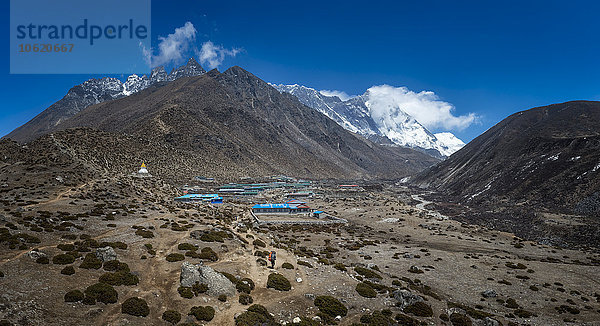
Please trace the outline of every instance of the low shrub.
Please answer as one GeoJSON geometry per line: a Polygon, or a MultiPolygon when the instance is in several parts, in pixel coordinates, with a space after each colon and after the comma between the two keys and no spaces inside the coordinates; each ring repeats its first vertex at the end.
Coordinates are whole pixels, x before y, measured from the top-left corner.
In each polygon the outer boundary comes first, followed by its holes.
{"type": "Polygon", "coordinates": [[[52,262],[55,264],[65,265],[73,263],[75,261],[75,257],[69,254],[60,254],[53,257],[52,262]]]}
{"type": "Polygon", "coordinates": [[[131,297],[133,298],[129,298],[122,303],[121,310],[122,313],[131,315],[135,316],[144,317],[148,316],[150,312],[147,302],[143,299],[135,297],[131,297]]]}
{"type": "Polygon", "coordinates": [[[153,232],[148,230],[142,229],[137,229],[135,233],[135,234],[144,238],[153,238],[154,236],[153,232]]]}
{"type": "Polygon", "coordinates": [[[265,325],[269,325],[269,323],[270,319],[266,316],[261,314],[249,311],[246,311],[235,318],[235,325],[238,326],[248,326],[265,325]]]}
{"type": "Polygon", "coordinates": [[[382,276],[375,272],[369,269],[362,267],[358,266],[354,268],[354,271],[363,276],[366,278],[375,279],[382,279],[382,276]]]}
{"type": "Polygon", "coordinates": [[[66,252],[70,251],[74,251],[75,249],[75,245],[73,244],[61,244],[57,245],[57,248],[61,250],[66,252]]]}
{"type": "Polygon", "coordinates": [[[168,310],[162,313],[162,319],[172,324],[177,324],[181,319],[181,315],[178,311],[172,310],[168,310]]]}
{"type": "Polygon", "coordinates": [[[258,258],[256,261],[259,266],[267,266],[267,261],[261,258],[258,258]]]}
{"type": "Polygon", "coordinates": [[[379,311],[375,311],[371,314],[366,314],[362,316],[361,315],[360,322],[369,326],[390,325],[394,325],[394,321],[390,317],[389,315],[379,311]]]}
{"type": "Polygon", "coordinates": [[[284,263],[283,263],[281,267],[285,269],[294,269],[294,266],[290,263],[286,262],[284,263]]]}
{"type": "Polygon", "coordinates": [[[208,285],[207,285],[203,283],[196,282],[193,286],[192,284],[192,292],[197,296],[208,291],[208,285]]]}
{"type": "Polygon", "coordinates": [[[533,316],[533,313],[530,312],[521,308],[517,309],[512,312],[518,317],[523,318],[529,318],[533,316]]]}
{"type": "Polygon", "coordinates": [[[71,275],[75,274],[75,270],[73,266],[66,266],[61,270],[61,274],[66,275],[71,275]]]}
{"type": "Polygon", "coordinates": [[[337,299],[331,296],[317,296],[314,301],[315,306],[323,313],[333,317],[341,316],[342,317],[346,316],[348,311],[346,307],[337,299]]]}
{"type": "Polygon", "coordinates": [[[254,282],[251,279],[247,278],[243,278],[234,283],[236,284],[236,288],[238,292],[243,293],[250,294],[253,289],[254,291],[255,286],[254,282]]]}
{"type": "Polygon", "coordinates": [[[433,315],[433,311],[431,307],[425,303],[423,302],[416,302],[404,308],[403,311],[407,313],[410,313],[416,316],[423,317],[432,317],[433,315]]]}
{"type": "Polygon", "coordinates": [[[83,261],[80,265],[79,268],[88,269],[98,269],[102,267],[102,260],[98,259],[96,255],[92,253],[87,253],[83,261]]]}
{"type": "Polygon", "coordinates": [[[224,294],[222,294],[218,296],[218,300],[222,302],[226,302],[227,300],[227,296],[224,294]]]}
{"type": "Polygon", "coordinates": [[[85,293],[86,297],[89,297],[106,304],[112,303],[116,303],[118,299],[118,294],[116,290],[110,285],[105,283],[96,283],[86,288],[85,293]]]}
{"type": "Polygon", "coordinates": [[[310,268],[314,268],[313,267],[309,262],[303,261],[297,261],[297,264],[300,265],[310,268]]]}
{"type": "Polygon", "coordinates": [[[361,296],[367,298],[374,298],[377,296],[377,292],[369,285],[363,282],[364,283],[359,283],[357,284],[355,289],[358,293],[361,296]]]}
{"type": "Polygon", "coordinates": [[[333,267],[336,269],[344,272],[347,271],[346,266],[342,263],[336,263],[333,267]]]}
{"type": "Polygon", "coordinates": [[[222,274],[231,282],[234,284],[235,284],[239,281],[238,280],[233,274],[226,272],[219,272],[222,274]]]}
{"type": "Polygon", "coordinates": [[[511,298],[510,298],[506,300],[506,307],[507,307],[511,309],[515,309],[519,308],[519,306],[515,299],[511,298]]]}
{"type": "Polygon", "coordinates": [[[421,326],[422,324],[420,321],[414,318],[407,315],[402,314],[398,314],[395,316],[395,320],[400,324],[398,325],[409,326],[421,326]]]}
{"type": "Polygon", "coordinates": [[[115,260],[111,260],[113,261],[108,261],[103,263],[103,269],[107,271],[118,271],[129,272],[130,270],[128,264],[120,262],[121,261],[115,260]]]}
{"type": "MultiPolygon", "coordinates": [[[[567,305],[562,305],[554,308],[560,314],[568,312],[569,313],[574,315],[580,313],[580,310],[574,307],[567,305]]],[[[516,309],[515,312],[516,314],[516,309]]]]}
{"type": "Polygon", "coordinates": [[[80,302],[84,300],[85,295],[79,290],[74,290],[67,292],[64,296],[64,301],[67,302],[80,302]]]}
{"type": "Polygon", "coordinates": [[[49,264],[50,261],[48,257],[44,256],[42,256],[36,259],[36,263],[41,264],[49,264]]]}
{"type": "Polygon", "coordinates": [[[178,292],[182,298],[191,299],[194,297],[194,292],[193,292],[191,287],[187,287],[181,286],[178,288],[178,292]]]}
{"type": "Polygon", "coordinates": [[[193,245],[189,243],[182,243],[178,245],[178,249],[181,250],[196,250],[196,247],[193,245]]]}
{"type": "Polygon", "coordinates": [[[123,242],[118,241],[116,242],[102,242],[97,246],[100,247],[105,247],[109,246],[113,248],[114,249],[118,249],[125,250],[129,247],[128,246],[127,244],[123,242]]]}
{"type": "Polygon", "coordinates": [[[121,271],[119,272],[107,272],[100,276],[99,281],[100,282],[108,284],[114,286],[126,285],[127,286],[137,285],[139,282],[139,277],[129,272],[121,271]]]}
{"type": "Polygon", "coordinates": [[[214,318],[215,312],[214,308],[210,306],[193,306],[188,314],[188,315],[192,315],[199,321],[210,321],[214,318]]]}
{"type": "Polygon", "coordinates": [[[256,239],[251,243],[255,246],[263,248],[267,246],[266,245],[263,241],[259,239],[256,239]]]}
{"type": "Polygon", "coordinates": [[[267,284],[267,288],[272,288],[279,291],[288,291],[291,289],[291,285],[289,281],[283,275],[275,273],[273,273],[268,276],[267,284]]]}
{"type": "Polygon", "coordinates": [[[209,247],[204,247],[203,249],[202,247],[200,254],[198,254],[197,258],[207,260],[213,261],[213,262],[218,260],[218,255],[209,247]]]}
{"type": "Polygon", "coordinates": [[[185,257],[183,254],[177,253],[172,253],[168,255],[167,254],[166,260],[169,262],[174,262],[181,261],[185,259],[185,257]]]}
{"type": "Polygon", "coordinates": [[[273,326],[277,325],[274,321],[272,316],[271,316],[266,308],[262,305],[254,304],[247,309],[247,311],[241,314],[235,318],[235,326],[253,326],[260,325],[273,326]]]}
{"type": "Polygon", "coordinates": [[[206,242],[219,242],[223,243],[225,238],[231,239],[232,235],[224,231],[213,231],[202,234],[200,237],[200,240],[206,242]]]}
{"type": "Polygon", "coordinates": [[[459,313],[452,313],[449,317],[451,322],[453,326],[472,326],[472,322],[470,318],[467,316],[463,314],[459,313]]]}
{"type": "Polygon", "coordinates": [[[253,303],[253,298],[249,294],[241,293],[239,296],[239,300],[238,300],[240,304],[244,305],[248,305],[253,303]]]}

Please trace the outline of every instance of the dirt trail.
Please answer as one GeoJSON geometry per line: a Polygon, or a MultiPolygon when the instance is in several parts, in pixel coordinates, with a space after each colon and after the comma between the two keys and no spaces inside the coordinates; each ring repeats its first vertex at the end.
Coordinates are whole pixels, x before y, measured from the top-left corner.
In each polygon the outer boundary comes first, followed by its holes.
{"type": "MultiPolygon", "coordinates": [[[[26,208],[29,208],[37,206],[52,204],[61,200],[68,194],[72,193],[73,192],[72,187],[69,187],[68,189],[58,193],[55,197],[55,198],[47,200],[47,201],[26,205],[22,207],[26,208]]],[[[90,181],[82,184],[78,186],[77,186],[76,190],[78,191],[91,184],[97,180],[92,180],[90,181]]]]}
{"type": "MultiPolygon", "coordinates": [[[[296,262],[296,257],[290,252],[267,247],[266,250],[277,250],[277,265],[274,270],[259,265],[256,260],[251,251],[243,255],[230,256],[228,263],[244,265],[250,267],[247,271],[247,275],[243,276],[251,278],[256,283],[256,288],[251,294],[254,300],[253,304],[260,304],[266,306],[276,302],[285,301],[290,298],[300,296],[307,292],[306,274],[299,269],[295,270],[295,275],[303,279],[303,282],[297,283],[295,277],[289,281],[292,283],[292,290],[285,292],[281,292],[266,288],[267,279],[269,274],[273,272],[282,273],[281,263],[286,262],[296,262]],[[274,296],[274,291],[278,293],[274,296]]],[[[244,306],[238,303],[236,297],[232,299],[230,308],[216,315],[212,323],[216,325],[228,325],[232,324],[236,314],[244,312],[248,306],[244,306]]],[[[271,242],[267,238],[258,236],[256,233],[248,232],[256,238],[260,239],[266,243],[271,242]]]]}

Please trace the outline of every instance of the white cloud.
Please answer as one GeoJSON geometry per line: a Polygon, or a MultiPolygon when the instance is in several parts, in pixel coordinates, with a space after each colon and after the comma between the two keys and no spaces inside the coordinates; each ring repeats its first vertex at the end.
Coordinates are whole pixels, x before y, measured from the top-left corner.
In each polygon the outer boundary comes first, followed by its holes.
{"type": "Polygon", "coordinates": [[[356,97],[353,95],[349,95],[345,92],[344,91],[332,90],[322,90],[318,91],[323,95],[328,96],[335,96],[339,97],[342,101],[345,101],[353,97],[356,97]]]}
{"type": "Polygon", "coordinates": [[[462,130],[466,128],[476,121],[477,117],[473,112],[466,115],[457,116],[452,113],[455,109],[453,105],[445,101],[441,101],[437,95],[431,91],[414,92],[405,87],[395,87],[387,85],[369,87],[367,92],[369,97],[371,116],[390,117],[398,116],[398,108],[413,117],[421,124],[427,128],[433,130],[462,130]]]}
{"type": "Polygon", "coordinates": [[[174,33],[170,34],[166,37],[159,37],[158,54],[154,55],[153,53],[153,49],[147,49],[142,46],[142,50],[147,63],[152,67],[164,65],[172,63],[177,65],[187,58],[185,56],[189,49],[193,47],[197,32],[194,26],[191,22],[186,22],[183,27],[176,28],[174,33]]]}
{"type": "Polygon", "coordinates": [[[236,48],[226,49],[222,46],[213,44],[211,41],[206,41],[208,42],[203,43],[201,48],[198,52],[198,56],[201,64],[207,64],[208,70],[216,68],[222,64],[226,56],[235,57],[242,50],[236,48]]]}

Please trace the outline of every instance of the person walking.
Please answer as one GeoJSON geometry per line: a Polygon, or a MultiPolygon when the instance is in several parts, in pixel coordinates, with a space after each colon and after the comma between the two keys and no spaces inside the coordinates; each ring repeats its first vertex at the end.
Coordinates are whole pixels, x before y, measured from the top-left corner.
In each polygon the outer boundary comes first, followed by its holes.
{"type": "Polygon", "coordinates": [[[274,269],[276,258],[276,252],[274,251],[270,251],[269,254],[269,258],[268,258],[271,263],[271,268],[274,269]]]}

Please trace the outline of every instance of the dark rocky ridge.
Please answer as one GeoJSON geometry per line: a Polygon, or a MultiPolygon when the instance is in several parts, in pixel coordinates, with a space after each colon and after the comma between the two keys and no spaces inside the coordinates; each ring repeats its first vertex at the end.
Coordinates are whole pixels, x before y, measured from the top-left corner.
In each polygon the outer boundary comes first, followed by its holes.
{"type": "Polygon", "coordinates": [[[410,181],[415,185],[438,191],[444,197],[437,201],[449,201],[468,206],[470,211],[450,215],[462,221],[480,224],[514,233],[525,238],[557,244],[573,243],[600,246],[600,238],[597,231],[600,227],[597,218],[600,214],[599,196],[600,190],[600,102],[575,101],[531,109],[511,115],[478,137],[444,161],[420,173],[410,181]],[[557,223],[552,216],[556,213],[563,218],[557,223]]]}
{"type": "Polygon", "coordinates": [[[123,84],[119,79],[107,77],[99,79],[91,79],[70,89],[65,96],[28,122],[9,133],[6,137],[21,143],[29,142],[45,134],[87,107],[91,105],[125,97],[149,87],[184,77],[197,76],[205,73],[204,69],[191,57],[186,65],[173,69],[171,73],[167,74],[163,67],[154,68],[149,76],[130,75],[123,84]]]}
{"type": "Polygon", "coordinates": [[[50,130],[51,134],[43,138],[61,139],[71,155],[86,162],[92,162],[95,169],[114,172],[132,172],[144,160],[154,175],[183,182],[195,175],[208,175],[228,179],[245,176],[280,174],[309,178],[398,178],[418,171],[437,162],[432,158],[415,150],[377,145],[357,135],[350,133],[322,114],[303,105],[293,96],[280,93],[263,81],[239,67],[233,67],[223,73],[214,70],[197,77],[185,77],[166,84],[157,84],[127,97],[90,106],[50,130]]]}
{"type": "Polygon", "coordinates": [[[536,108],[513,114],[475,139],[462,149],[443,162],[421,173],[412,180],[418,186],[427,186],[455,197],[462,203],[497,203],[507,201],[526,202],[556,209],[565,209],[570,212],[583,200],[600,190],[600,102],[576,101],[536,108]]]}

